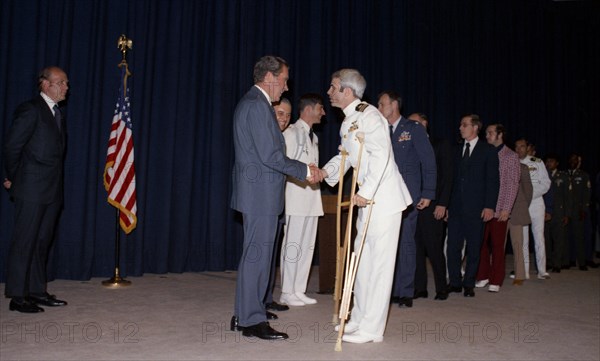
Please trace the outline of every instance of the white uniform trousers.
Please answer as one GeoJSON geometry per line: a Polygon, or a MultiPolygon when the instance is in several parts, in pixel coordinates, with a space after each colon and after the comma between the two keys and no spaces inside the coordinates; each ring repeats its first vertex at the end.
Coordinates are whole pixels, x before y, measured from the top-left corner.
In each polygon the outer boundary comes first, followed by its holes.
{"type": "MultiPolygon", "coordinates": [[[[399,239],[399,235],[402,218],[402,212],[395,214],[371,218],[356,277],[354,292],[354,306],[351,312],[351,319],[353,323],[357,323],[360,332],[371,336],[383,336],[387,319],[393,283],[396,255],[399,239]]],[[[368,208],[361,208],[358,215],[357,226],[357,235],[354,245],[354,250],[358,252],[365,222],[367,217],[368,208]]]]}
{"type": "MultiPolygon", "coordinates": [[[[545,206],[542,196],[533,200],[532,201],[529,207],[529,212],[532,223],[531,226],[534,242],[536,261],[539,276],[540,275],[546,275],[546,254],[545,247],[544,226],[545,206]]],[[[529,278],[529,226],[523,226],[523,250],[526,278],[529,278]]]]}
{"type": "Polygon", "coordinates": [[[293,216],[287,215],[281,251],[281,258],[280,265],[282,285],[282,293],[305,293],[312,262],[314,252],[318,222],[318,216],[293,216]]]}

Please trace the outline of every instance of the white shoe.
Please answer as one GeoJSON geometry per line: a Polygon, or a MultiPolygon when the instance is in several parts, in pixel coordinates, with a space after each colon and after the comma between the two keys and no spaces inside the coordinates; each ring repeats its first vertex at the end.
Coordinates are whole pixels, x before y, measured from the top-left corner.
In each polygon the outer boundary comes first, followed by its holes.
{"type": "Polygon", "coordinates": [[[317,300],[306,296],[304,293],[295,293],[294,295],[302,302],[307,305],[314,304],[318,303],[317,302],[317,300]]]}
{"type": "Polygon", "coordinates": [[[486,286],[487,284],[488,286],[489,280],[487,279],[483,280],[481,280],[476,282],[475,285],[476,288],[482,288],[486,286]]]}
{"type": "Polygon", "coordinates": [[[543,279],[549,279],[550,277],[551,276],[547,273],[543,273],[545,274],[538,274],[537,277],[539,279],[545,280],[543,279]]]}
{"type": "MultiPolygon", "coordinates": [[[[355,332],[358,330],[359,326],[358,324],[351,321],[344,325],[344,334],[350,334],[355,332]]],[[[339,331],[339,329],[340,325],[336,325],[334,329],[335,331],[339,331]]]]}
{"type": "Polygon", "coordinates": [[[344,334],[342,338],[342,341],[352,343],[356,343],[358,344],[371,342],[376,343],[382,342],[383,340],[383,336],[378,336],[362,333],[359,331],[356,332],[351,334],[344,334]]]}
{"type": "Polygon", "coordinates": [[[280,297],[280,303],[285,305],[292,306],[303,306],[306,304],[298,298],[295,294],[292,294],[282,293],[280,297]]]}
{"type": "Polygon", "coordinates": [[[494,285],[490,284],[488,288],[488,291],[491,292],[499,292],[500,288],[500,286],[498,285],[494,285]]]}

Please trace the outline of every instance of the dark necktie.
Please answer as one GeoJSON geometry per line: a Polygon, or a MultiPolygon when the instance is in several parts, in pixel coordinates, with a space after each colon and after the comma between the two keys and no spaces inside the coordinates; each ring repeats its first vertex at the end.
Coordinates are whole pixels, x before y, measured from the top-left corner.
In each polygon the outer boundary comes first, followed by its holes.
{"type": "Polygon", "coordinates": [[[389,125],[390,138],[394,139],[393,138],[393,125],[389,125]]]}
{"type": "Polygon", "coordinates": [[[471,143],[467,142],[465,144],[465,149],[463,155],[463,159],[465,159],[465,160],[469,158],[470,154],[469,149],[470,151],[470,144],[471,143]]]}
{"type": "Polygon", "coordinates": [[[53,108],[54,112],[54,115],[57,126],[60,132],[61,129],[61,120],[62,118],[60,110],[58,106],[58,105],[55,104],[53,108]]]}
{"type": "Polygon", "coordinates": [[[309,131],[309,136],[311,143],[313,143],[313,139],[314,133],[312,127],[309,131]]]}

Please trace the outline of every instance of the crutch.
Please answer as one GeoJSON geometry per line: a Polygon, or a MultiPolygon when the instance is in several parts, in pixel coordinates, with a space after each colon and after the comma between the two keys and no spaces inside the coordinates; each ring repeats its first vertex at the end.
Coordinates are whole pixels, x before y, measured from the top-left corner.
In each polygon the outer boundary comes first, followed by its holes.
{"type": "MultiPolygon", "coordinates": [[[[339,307],[339,317],[340,321],[339,328],[338,337],[335,348],[336,351],[341,351],[341,341],[346,320],[348,316],[350,300],[358,263],[364,242],[371,214],[373,202],[368,202],[371,204],[363,232],[358,253],[354,252],[350,253],[349,240],[351,236],[354,202],[355,189],[358,175],[359,174],[364,143],[364,133],[358,132],[356,137],[360,144],[359,149],[357,163],[353,173],[352,184],[349,206],[349,211],[345,236],[342,250],[346,255],[345,259],[344,287],[341,303],[339,307]]],[[[341,278],[336,273],[336,287],[339,278],[341,283],[341,278]]],[[[341,270],[344,266],[338,263],[338,268],[341,270]]],[[[340,200],[339,204],[343,205],[340,200]]],[[[338,208],[341,210],[341,206],[338,208]]]]}
{"type": "Polygon", "coordinates": [[[339,312],[339,304],[341,297],[341,290],[343,273],[344,269],[346,248],[348,244],[346,235],[345,234],[343,247],[341,244],[341,219],[342,207],[350,205],[350,202],[342,202],[343,190],[343,181],[345,165],[345,161],[348,154],[347,151],[340,146],[339,148],[341,156],[339,176],[338,179],[338,190],[336,214],[336,263],[335,284],[333,297],[334,303],[333,319],[332,322],[336,324],[339,312]]]}

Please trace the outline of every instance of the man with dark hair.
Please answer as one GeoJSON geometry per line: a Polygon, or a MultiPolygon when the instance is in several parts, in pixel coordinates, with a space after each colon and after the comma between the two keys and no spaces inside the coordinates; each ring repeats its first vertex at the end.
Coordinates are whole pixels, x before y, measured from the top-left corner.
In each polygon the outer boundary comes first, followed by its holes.
{"type": "Polygon", "coordinates": [[[569,181],[568,187],[571,204],[569,215],[569,222],[567,226],[567,235],[570,242],[570,246],[571,254],[570,259],[572,262],[576,258],[580,270],[584,271],[588,270],[586,259],[586,255],[584,229],[584,222],[589,209],[591,198],[591,184],[588,173],[580,169],[580,156],[574,152],[568,159],[568,164],[569,168],[567,172],[569,181]]]}
{"type": "Polygon", "coordinates": [[[412,307],[414,297],[425,297],[425,293],[415,294],[414,284],[416,265],[416,253],[415,234],[419,211],[426,209],[435,197],[436,185],[436,165],[434,152],[425,129],[419,122],[402,117],[400,113],[402,100],[398,94],[392,91],[386,91],[381,93],[379,97],[378,108],[388,122],[389,131],[395,160],[401,175],[409,189],[413,203],[403,214],[399,248],[396,263],[393,296],[398,297],[399,306],[412,307]]]}
{"type": "Polygon", "coordinates": [[[20,312],[33,313],[45,311],[38,305],[49,306],[63,306],[67,303],[48,293],[46,269],[47,259],[54,236],[55,229],[63,204],[63,166],[65,150],[65,121],[59,104],[66,98],[69,87],[67,75],[62,69],[53,66],[42,69],[38,80],[39,96],[18,106],[14,114],[14,119],[3,148],[6,177],[3,183],[15,204],[15,224],[8,257],[8,265],[5,295],[11,299],[9,309],[20,312]]]}
{"type": "Polygon", "coordinates": [[[278,219],[284,208],[284,188],[286,175],[302,180],[306,179],[313,181],[309,168],[314,168],[317,174],[321,174],[314,164],[308,165],[285,157],[285,142],[277,122],[271,103],[279,100],[283,92],[287,90],[287,82],[289,74],[288,65],[283,59],[273,56],[263,56],[254,67],[254,85],[239,102],[234,113],[234,137],[235,159],[233,174],[233,188],[231,207],[243,214],[244,238],[243,251],[238,269],[236,294],[234,315],[231,320],[231,330],[242,330],[245,336],[252,336],[264,339],[288,339],[287,334],[275,331],[268,323],[264,300],[267,291],[271,264],[277,230],[280,225],[278,219]]]}
{"type": "Polygon", "coordinates": [[[548,171],[551,182],[550,190],[544,196],[544,201],[546,205],[545,228],[544,226],[546,252],[548,260],[552,267],[552,272],[560,273],[563,264],[567,267],[569,263],[568,257],[565,253],[566,227],[569,222],[568,214],[570,214],[569,181],[568,175],[564,172],[558,169],[559,164],[559,156],[554,154],[548,154],[545,160],[545,164],[548,171]]]}
{"type": "MultiPolygon", "coordinates": [[[[527,146],[529,143],[523,137],[515,142],[515,150],[519,157],[521,163],[529,167],[534,193],[529,209],[531,220],[531,230],[533,235],[534,241],[537,271],[538,271],[537,278],[542,279],[550,278],[546,270],[546,255],[544,235],[545,204],[543,196],[549,189],[551,182],[544,164],[541,159],[527,155],[527,146]]],[[[529,269],[530,265],[529,258],[529,226],[524,227],[523,249],[526,279],[529,279],[529,269]]]]}
{"type": "MultiPolygon", "coordinates": [[[[419,212],[415,236],[416,250],[415,297],[428,297],[426,257],[429,258],[434,276],[436,293],[435,300],[446,300],[448,296],[446,278],[446,259],[443,251],[444,245],[444,220],[449,202],[453,178],[453,149],[451,144],[447,139],[435,138],[428,137],[434,150],[437,168],[436,194],[429,207],[419,212]]],[[[417,121],[426,128],[429,134],[429,121],[426,115],[421,113],[410,114],[409,119],[417,121]]]]}
{"type": "MultiPolygon", "coordinates": [[[[318,217],[324,215],[319,185],[288,178],[285,191],[285,218],[284,235],[281,256],[281,274],[282,290],[280,301],[283,305],[296,306],[303,306],[317,303],[316,299],[308,297],[305,293],[313,257],[318,221],[318,217]]],[[[286,129],[283,134],[286,142],[286,153],[288,157],[307,163],[319,164],[319,152],[318,139],[313,130],[313,126],[320,123],[322,118],[325,114],[322,97],[316,94],[306,94],[300,97],[299,106],[300,118],[286,129]]]]}
{"type": "Polygon", "coordinates": [[[497,152],[499,161],[499,190],[494,217],[484,225],[484,237],[481,248],[476,287],[481,288],[489,284],[488,292],[499,292],[505,276],[505,247],[509,217],[518,192],[520,176],[520,165],[518,155],[504,144],[506,132],[503,124],[492,124],[486,128],[486,138],[488,143],[494,146],[497,152]]]}
{"type": "Polygon", "coordinates": [[[483,237],[484,224],[493,218],[498,196],[499,186],[499,164],[497,151],[492,145],[479,140],[478,134],[482,126],[479,116],[474,113],[463,117],[460,124],[460,131],[463,141],[455,155],[455,168],[453,187],[448,213],[448,233],[447,258],[449,277],[449,292],[460,292],[464,290],[464,297],[475,297],[474,288],[479,261],[481,244],[483,237]],[[461,277],[461,251],[466,240],[466,265],[464,277],[461,277]]]}

